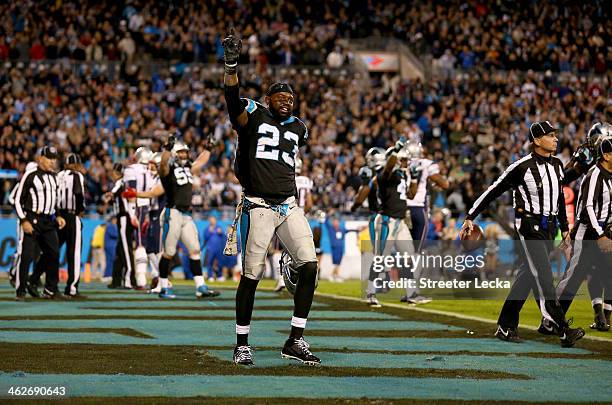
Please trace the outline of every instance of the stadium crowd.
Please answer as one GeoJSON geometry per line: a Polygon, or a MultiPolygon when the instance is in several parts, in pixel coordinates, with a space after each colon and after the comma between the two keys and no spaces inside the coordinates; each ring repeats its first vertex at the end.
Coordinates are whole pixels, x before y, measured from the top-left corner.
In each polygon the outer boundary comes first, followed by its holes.
{"type": "MultiPolygon", "coordinates": [[[[548,75],[530,72],[490,73],[482,71],[459,74],[453,79],[436,79],[427,84],[417,81],[400,81],[384,76],[375,78],[372,88],[362,90],[349,74],[335,78],[311,71],[297,71],[287,79],[295,86],[299,101],[296,115],[304,118],[310,128],[311,140],[303,159],[308,175],[314,182],[315,206],[347,211],[360,182],[357,170],[364,164],[363,155],[370,146],[387,147],[401,135],[422,141],[430,155],[454,181],[451,209],[458,213],[471,203],[483,184],[489,184],[498,172],[522,153],[530,123],[544,116],[562,128],[560,148],[562,158],[566,160],[581,142],[592,121],[604,118],[609,112],[609,77],[580,77],[573,75],[548,75]]],[[[22,69],[12,65],[0,67],[0,127],[0,168],[22,170],[38,147],[51,143],[64,152],[79,152],[87,167],[87,203],[96,205],[111,183],[108,173],[113,161],[124,161],[138,146],[147,145],[159,151],[161,137],[176,128],[196,153],[201,150],[205,136],[212,134],[219,145],[209,167],[200,178],[199,191],[193,204],[207,208],[231,204],[239,190],[231,165],[235,136],[227,119],[219,82],[205,77],[207,73],[196,68],[188,73],[146,76],[137,72],[112,81],[103,74],[75,73],[72,68],[58,64],[50,67],[27,65],[22,69]]],[[[268,81],[265,76],[248,81],[244,95],[257,99],[268,81]]],[[[6,203],[11,185],[7,182],[3,188],[2,203],[6,203]]]]}
{"type": "Polygon", "coordinates": [[[539,70],[591,72],[602,74],[608,70],[612,58],[609,50],[611,22],[603,0],[587,2],[559,2],[505,1],[487,2],[450,0],[433,2],[341,1],[324,2],[320,7],[311,3],[209,0],[202,4],[187,2],[161,2],[142,0],[112,2],[84,1],[30,1],[0,5],[0,59],[40,60],[69,58],[80,61],[122,60],[131,61],[135,59],[214,63],[222,57],[221,39],[230,25],[235,25],[245,40],[241,62],[299,65],[342,64],[345,58],[338,39],[368,37],[374,35],[397,38],[409,43],[418,54],[431,53],[435,59],[444,57],[444,63],[469,70],[477,67],[526,70],[534,67],[539,70]]]}
{"type": "MultiPolygon", "coordinates": [[[[1,6],[0,59],[7,59],[0,68],[0,168],[22,170],[37,148],[52,143],[64,152],[79,152],[87,169],[87,203],[96,207],[111,184],[109,172],[113,162],[126,160],[138,146],[147,145],[158,151],[162,137],[177,130],[196,155],[201,151],[205,136],[212,134],[219,145],[209,166],[200,177],[193,205],[208,208],[232,204],[240,190],[230,165],[235,141],[225,110],[219,74],[209,66],[184,64],[191,62],[217,63],[222,53],[220,38],[232,21],[244,37],[243,62],[255,62],[257,74],[245,75],[243,96],[259,99],[271,79],[266,64],[327,64],[336,67],[351,61],[336,39],[390,34],[415,45],[429,43],[437,73],[428,82],[406,81],[387,75],[375,75],[370,86],[361,86],[355,74],[326,75],[315,69],[286,71],[285,77],[299,94],[296,113],[307,122],[312,136],[304,157],[306,174],[314,180],[314,204],[320,208],[336,208],[346,212],[360,183],[358,170],[364,163],[363,155],[370,146],[388,147],[401,135],[422,141],[430,155],[454,183],[446,197],[454,214],[462,213],[486,184],[522,152],[530,122],[546,118],[562,128],[560,155],[565,160],[582,141],[590,124],[609,115],[610,74],[584,76],[579,73],[605,73],[610,65],[609,40],[610,24],[602,2],[549,4],[522,2],[520,7],[502,2],[487,4],[452,1],[434,3],[388,4],[381,2],[325,2],[324,13],[310,5],[298,8],[289,1],[276,6],[262,1],[237,2],[231,15],[225,2],[210,1],[200,8],[190,4],[164,6],[146,0],[121,2],[21,2],[1,6]],[[76,67],[65,61],[121,61],[118,75],[104,69],[106,65],[76,67]],[[173,61],[172,67],[151,73],[137,63],[158,59],[173,61]],[[547,73],[526,71],[529,66],[547,73]],[[498,73],[491,68],[514,69],[498,73]]],[[[7,204],[10,182],[4,181],[0,203],[7,204]]]]}

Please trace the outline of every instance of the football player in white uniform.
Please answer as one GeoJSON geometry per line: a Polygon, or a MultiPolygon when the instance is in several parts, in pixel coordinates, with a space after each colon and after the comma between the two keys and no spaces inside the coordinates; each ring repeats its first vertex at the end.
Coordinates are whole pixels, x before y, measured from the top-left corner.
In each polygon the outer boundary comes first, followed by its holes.
{"type": "MultiPolygon", "coordinates": [[[[150,199],[146,198],[138,198],[136,201],[136,214],[139,225],[136,230],[136,243],[137,247],[134,253],[135,265],[136,290],[146,290],[146,283],[147,255],[144,243],[149,222],[150,199]]],[[[145,192],[150,190],[153,184],[153,178],[148,166],[153,154],[149,148],[145,147],[141,147],[136,150],[134,157],[136,162],[126,167],[123,176],[124,184],[138,192],[145,192]]]]}
{"type": "MultiPolygon", "coordinates": [[[[406,146],[409,155],[411,172],[417,176],[417,192],[414,198],[406,200],[409,212],[411,225],[411,234],[415,244],[416,253],[422,250],[424,241],[426,238],[429,225],[428,220],[428,212],[427,208],[428,204],[427,191],[428,182],[430,181],[443,191],[449,188],[449,182],[445,177],[440,174],[440,170],[438,164],[429,159],[423,158],[422,145],[415,141],[409,141],[406,146]]],[[[419,288],[406,288],[406,296],[402,297],[400,301],[415,304],[423,304],[431,302],[431,298],[424,297],[419,295],[419,288]]],[[[415,280],[420,278],[421,267],[416,267],[412,273],[415,280]]]]}

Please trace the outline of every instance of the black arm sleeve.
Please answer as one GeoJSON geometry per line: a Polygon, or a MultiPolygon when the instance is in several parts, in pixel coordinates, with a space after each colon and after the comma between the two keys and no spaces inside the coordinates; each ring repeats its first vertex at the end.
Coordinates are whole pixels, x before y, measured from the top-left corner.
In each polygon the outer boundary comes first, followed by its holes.
{"type": "Polygon", "coordinates": [[[236,119],[244,110],[247,104],[245,100],[241,100],[239,96],[239,84],[234,86],[225,86],[224,89],[225,98],[231,123],[234,125],[237,125],[236,119]]]}

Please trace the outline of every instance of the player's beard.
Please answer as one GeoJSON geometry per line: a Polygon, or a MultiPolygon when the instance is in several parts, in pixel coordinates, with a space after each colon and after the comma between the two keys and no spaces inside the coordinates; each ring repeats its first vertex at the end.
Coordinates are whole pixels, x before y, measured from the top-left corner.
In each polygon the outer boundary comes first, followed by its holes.
{"type": "Polygon", "coordinates": [[[279,110],[271,106],[270,110],[275,118],[283,120],[285,120],[291,116],[293,111],[291,110],[293,109],[289,108],[287,113],[285,114],[284,114],[279,110]]]}

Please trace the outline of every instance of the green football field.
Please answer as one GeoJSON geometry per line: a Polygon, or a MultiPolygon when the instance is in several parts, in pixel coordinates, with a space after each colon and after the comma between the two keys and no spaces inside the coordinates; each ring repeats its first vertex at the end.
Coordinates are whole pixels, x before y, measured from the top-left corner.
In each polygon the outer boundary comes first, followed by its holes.
{"type": "MultiPolygon", "coordinates": [[[[37,300],[21,303],[13,301],[14,292],[6,283],[0,290],[0,400],[20,398],[31,401],[65,398],[74,403],[108,403],[113,397],[128,403],[175,403],[179,398],[187,402],[228,403],[403,403],[418,404],[441,403],[586,402],[612,402],[612,391],[606,388],[612,373],[612,333],[591,333],[571,349],[560,348],[557,338],[538,335],[533,328],[540,322],[535,303],[527,303],[522,313],[521,344],[503,343],[492,336],[501,301],[470,300],[437,301],[414,308],[398,302],[399,295],[382,295],[384,308],[369,310],[359,298],[360,282],[332,283],[321,281],[307,326],[306,338],[324,363],[318,367],[308,367],[281,358],[279,352],[289,329],[293,301],[288,294],[276,294],[271,291],[272,282],[265,281],[257,294],[250,340],[255,349],[256,366],[249,368],[235,366],[231,361],[234,338],[234,283],[223,283],[221,297],[197,301],[190,283],[176,282],[177,300],[164,301],[146,293],[109,290],[100,284],[86,285],[81,291],[90,298],[83,301],[60,302],[37,300]],[[29,397],[14,394],[36,388],[52,388],[65,394],[29,397]]],[[[575,325],[587,327],[592,320],[589,302],[583,299],[575,302],[571,310],[575,325]]]]}

